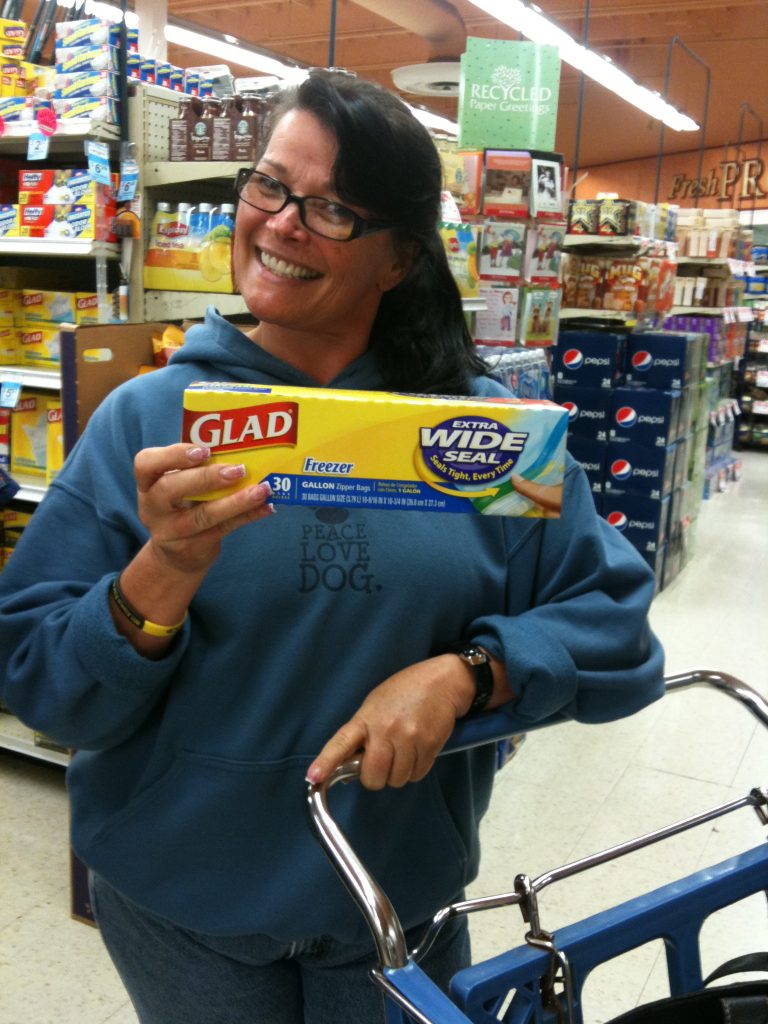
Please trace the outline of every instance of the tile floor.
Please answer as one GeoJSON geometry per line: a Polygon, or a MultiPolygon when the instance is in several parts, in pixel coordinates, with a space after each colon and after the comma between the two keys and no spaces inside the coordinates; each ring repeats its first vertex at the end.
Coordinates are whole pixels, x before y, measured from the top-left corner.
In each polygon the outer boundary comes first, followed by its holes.
{"type": "MultiPolygon", "coordinates": [[[[567,724],[530,735],[498,779],[492,807],[484,823],[484,864],[472,894],[508,891],[517,872],[533,875],[745,794],[754,785],[768,783],[762,774],[768,754],[768,735],[742,707],[721,694],[696,688],[670,696],[627,720],[599,727],[567,724]]],[[[136,1019],[94,928],[69,920],[67,813],[62,770],[0,752],[0,1024],[136,1024],[136,1019]]],[[[744,452],[744,479],[702,506],[695,557],[679,578],[653,602],[652,621],[667,650],[667,673],[702,667],[728,671],[768,694],[768,455],[744,452]]],[[[549,888],[541,896],[542,925],[552,930],[761,842],[764,832],[749,808],[549,888]]],[[[600,967],[586,982],[585,1021],[597,1024],[634,1005],[664,994],[663,954],[654,944],[600,967]]],[[[705,972],[737,953],[768,948],[768,918],[763,897],[753,897],[708,920],[701,941],[705,972]]],[[[476,958],[483,958],[520,943],[524,929],[517,909],[475,915],[472,927],[476,958]]]]}

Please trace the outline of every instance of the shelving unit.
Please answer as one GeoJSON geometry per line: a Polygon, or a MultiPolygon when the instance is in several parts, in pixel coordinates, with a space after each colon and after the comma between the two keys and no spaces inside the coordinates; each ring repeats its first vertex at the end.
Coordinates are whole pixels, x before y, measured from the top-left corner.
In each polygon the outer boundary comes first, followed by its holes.
{"type": "Polygon", "coordinates": [[[39,760],[66,767],[70,759],[68,754],[35,743],[34,732],[25,726],[13,716],[5,712],[0,712],[0,748],[33,757],[39,760]]]}
{"type": "MultiPolygon", "coordinates": [[[[0,241],[0,263],[43,267],[53,273],[75,259],[77,268],[76,279],[81,282],[89,261],[95,264],[100,261],[116,262],[120,255],[120,244],[78,239],[52,239],[4,238],[0,241]]],[[[83,147],[86,141],[116,143],[120,135],[117,126],[88,121],[62,121],[50,141],[49,157],[66,162],[85,162],[83,147]]],[[[69,761],[69,755],[36,743],[34,733],[7,712],[0,712],[0,747],[64,767],[69,761]]],[[[62,375],[59,371],[18,365],[0,365],[0,381],[20,383],[23,388],[60,394],[63,387],[62,375]]],[[[4,156],[24,160],[30,126],[17,123],[9,123],[0,142],[0,152],[4,156]]],[[[47,491],[44,477],[17,473],[13,477],[20,487],[12,502],[39,505],[47,491]]]]}
{"type": "Polygon", "coordinates": [[[143,282],[143,252],[147,247],[152,212],[157,201],[211,201],[212,197],[220,197],[220,201],[232,201],[234,177],[242,164],[228,161],[174,162],[168,160],[169,121],[176,115],[179,95],[158,86],[143,86],[129,100],[129,128],[131,140],[135,140],[137,159],[142,170],[142,186],[144,209],[144,226],[143,245],[134,247],[130,277],[130,319],[136,321],[197,319],[203,316],[207,305],[215,305],[223,315],[234,315],[248,312],[240,295],[207,292],[145,290],[143,282]]]}

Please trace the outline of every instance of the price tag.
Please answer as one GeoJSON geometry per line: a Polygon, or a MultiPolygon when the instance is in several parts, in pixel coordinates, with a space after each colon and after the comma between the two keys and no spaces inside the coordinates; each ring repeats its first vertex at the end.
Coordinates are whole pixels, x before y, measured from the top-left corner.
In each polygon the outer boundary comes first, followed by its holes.
{"type": "Polygon", "coordinates": [[[40,160],[44,160],[47,158],[49,149],[49,137],[39,131],[34,130],[30,132],[28,139],[27,154],[27,159],[31,161],[40,160]]]}
{"type": "Polygon", "coordinates": [[[22,385],[20,381],[4,380],[0,382],[0,408],[14,409],[18,403],[21,393],[22,385]]]}
{"type": "Polygon", "coordinates": [[[127,159],[121,162],[120,169],[120,181],[117,196],[117,202],[130,202],[135,197],[137,189],[139,174],[139,167],[137,163],[134,159],[127,159]]]}
{"type": "Polygon", "coordinates": [[[92,141],[85,143],[85,151],[88,161],[88,168],[93,180],[106,185],[111,185],[109,154],[109,149],[108,144],[92,141]]]}

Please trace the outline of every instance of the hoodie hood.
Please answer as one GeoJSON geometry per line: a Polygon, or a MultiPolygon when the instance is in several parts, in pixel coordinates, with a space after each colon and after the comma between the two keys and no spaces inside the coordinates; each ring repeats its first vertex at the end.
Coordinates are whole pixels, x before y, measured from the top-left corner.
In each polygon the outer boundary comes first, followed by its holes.
{"type": "MultiPolygon", "coordinates": [[[[172,355],[170,362],[174,365],[183,363],[196,365],[201,379],[276,384],[306,387],[318,387],[318,381],[268,352],[251,339],[237,326],[224,319],[213,306],[207,308],[203,323],[194,325],[187,330],[184,345],[172,355]]],[[[383,380],[372,353],[365,353],[346,368],[327,386],[333,388],[364,390],[380,390],[383,386],[383,380]]]]}

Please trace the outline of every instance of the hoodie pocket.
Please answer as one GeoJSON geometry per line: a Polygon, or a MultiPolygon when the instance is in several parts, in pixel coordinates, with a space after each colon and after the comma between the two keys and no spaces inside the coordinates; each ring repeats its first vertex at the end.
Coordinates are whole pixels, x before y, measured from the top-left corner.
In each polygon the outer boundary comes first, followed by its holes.
{"type": "MultiPolygon", "coordinates": [[[[366,933],[362,918],[341,886],[313,833],[306,812],[306,770],[312,758],[294,757],[274,762],[241,762],[181,750],[164,774],[104,824],[80,855],[125,895],[188,928],[222,934],[265,933],[284,940],[326,934],[351,939],[366,933]]],[[[437,778],[431,777],[405,788],[371,793],[356,784],[334,787],[329,796],[331,811],[357,852],[409,923],[424,919],[456,895],[466,881],[467,850],[453,822],[437,778]]]]}

